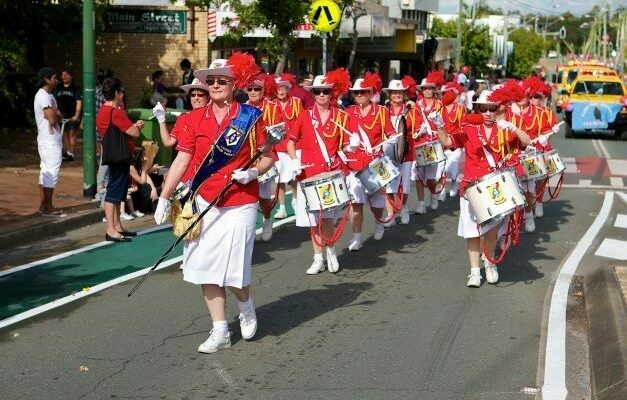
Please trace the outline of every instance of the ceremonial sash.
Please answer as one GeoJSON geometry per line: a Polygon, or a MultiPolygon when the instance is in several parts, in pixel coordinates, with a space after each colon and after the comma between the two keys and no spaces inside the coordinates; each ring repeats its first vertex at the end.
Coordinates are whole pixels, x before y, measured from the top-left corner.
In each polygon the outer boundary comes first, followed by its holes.
{"type": "Polygon", "coordinates": [[[180,200],[183,205],[190,196],[194,196],[204,181],[229,162],[232,158],[236,156],[246,141],[254,125],[261,116],[263,112],[255,107],[243,104],[241,104],[237,115],[215,141],[210,151],[203,161],[200,167],[192,179],[189,194],[180,200]]]}

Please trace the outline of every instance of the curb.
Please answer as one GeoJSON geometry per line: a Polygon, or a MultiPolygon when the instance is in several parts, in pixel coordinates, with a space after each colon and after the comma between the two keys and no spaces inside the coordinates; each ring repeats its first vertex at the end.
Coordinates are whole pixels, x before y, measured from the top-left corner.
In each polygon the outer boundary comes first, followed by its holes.
{"type": "Polygon", "coordinates": [[[96,223],[101,221],[104,215],[104,210],[96,207],[95,205],[89,204],[66,209],[68,216],[61,219],[34,221],[19,228],[6,232],[0,234],[0,249],[6,249],[14,246],[18,243],[23,244],[31,243],[40,240],[44,240],[54,235],[65,234],[68,230],[81,228],[87,225],[96,223]]]}
{"type": "Polygon", "coordinates": [[[622,298],[614,273],[614,264],[609,264],[585,277],[584,284],[588,322],[591,381],[593,399],[598,400],[622,399],[627,398],[626,372],[627,354],[627,320],[622,298]]]}

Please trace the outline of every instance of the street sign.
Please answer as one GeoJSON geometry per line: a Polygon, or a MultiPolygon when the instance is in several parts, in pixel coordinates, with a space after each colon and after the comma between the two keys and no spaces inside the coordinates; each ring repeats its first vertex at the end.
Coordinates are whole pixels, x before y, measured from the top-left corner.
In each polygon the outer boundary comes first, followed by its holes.
{"type": "Polygon", "coordinates": [[[339,25],[341,18],[341,10],[337,3],[331,0],[317,0],[312,3],[309,13],[309,20],[314,29],[320,32],[331,32],[339,25]]]}

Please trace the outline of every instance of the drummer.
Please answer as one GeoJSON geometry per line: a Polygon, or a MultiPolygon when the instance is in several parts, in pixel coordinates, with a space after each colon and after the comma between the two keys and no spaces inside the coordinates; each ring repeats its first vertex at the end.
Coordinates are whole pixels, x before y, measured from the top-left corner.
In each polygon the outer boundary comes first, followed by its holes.
{"type": "MultiPolygon", "coordinates": [[[[388,216],[394,212],[394,195],[400,191],[402,198],[402,207],[400,213],[400,223],[404,225],[408,224],[410,220],[409,213],[407,206],[407,201],[410,190],[411,174],[413,162],[415,161],[412,135],[419,129],[419,119],[417,116],[417,110],[406,104],[406,97],[412,98],[416,91],[416,82],[410,76],[406,76],[401,80],[391,80],[387,87],[382,90],[388,94],[390,102],[388,108],[393,126],[398,133],[403,133],[405,137],[400,137],[389,144],[394,147],[394,154],[398,151],[397,142],[403,143],[404,153],[399,165],[401,175],[393,181],[386,189],[388,199],[387,206],[388,216]]],[[[390,221],[385,224],[386,227],[395,225],[395,216],[390,221]]]]}
{"type": "MultiPolygon", "coordinates": [[[[461,104],[458,100],[460,95],[464,93],[462,86],[456,82],[449,82],[442,89],[443,94],[441,99],[443,107],[441,112],[445,125],[445,129],[450,135],[460,131],[462,121],[466,113],[466,107],[461,104]]],[[[446,149],[445,154],[447,160],[445,170],[446,175],[451,181],[451,185],[449,193],[450,197],[455,197],[457,194],[459,183],[462,178],[460,171],[460,165],[463,160],[463,150],[459,148],[454,150],[446,149]]],[[[444,200],[447,191],[443,190],[440,195],[440,200],[444,200]]]]}
{"type": "MultiPolygon", "coordinates": [[[[439,139],[442,145],[451,149],[462,148],[466,157],[464,176],[460,184],[460,215],[458,227],[458,235],[467,239],[467,248],[470,265],[470,273],[467,287],[479,287],[481,283],[480,265],[481,255],[481,239],[483,239],[486,249],[490,254],[494,253],[498,231],[505,220],[494,221],[484,226],[479,226],[468,201],[463,195],[466,188],[470,183],[498,170],[499,166],[508,155],[507,150],[526,146],[531,142],[528,134],[504,119],[495,123],[495,114],[498,108],[498,103],[489,100],[490,92],[485,89],[474,104],[474,109],[477,114],[468,117],[474,124],[469,123],[461,128],[457,134],[450,134],[444,129],[445,123],[441,116],[436,112],[429,117],[436,124],[439,139]]],[[[497,266],[486,260],[486,280],[490,283],[496,283],[498,279],[497,266]]]]}
{"type": "MultiPolygon", "coordinates": [[[[268,127],[279,123],[284,122],[283,114],[279,106],[267,98],[272,98],[276,96],[276,84],[274,78],[265,73],[261,73],[250,79],[246,87],[246,91],[249,99],[246,104],[254,106],[263,111],[263,123],[268,127]]],[[[263,219],[261,240],[265,242],[270,241],[273,233],[273,217],[271,213],[274,203],[272,197],[274,193],[274,179],[270,179],[265,182],[259,184],[259,206],[263,215],[263,219]]]]}
{"type": "MultiPolygon", "coordinates": [[[[426,116],[442,107],[441,102],[435,98],[436,90],[443,82],[442,72],[436,71],[428,74],[428,76],[422,80],[419,86],[422,98],[416,102],[417,114],[420,118],[420,124],[421,128],[414,136],[414,148],[437,139],[437,130],[435,125],[431,122],[427,120],[426,116]]],[[[412,169],[412,174],[411,179],[415,181],[418,198],[418,205],[415,211],[416,214],[426,214],[425,199],[425,191],[424,180],[433,191],[439,193],[443,188],[438,180],[442,178],[444,173],[444,163],[441,162],[424,166],[418,166],[412,169]]],[[[432,193],[430,201],[430,206],[432,210],[438,209],[438,196],[432,193]]]]}
{"type": "MultiPolygon", "coordinates": [[[[538,140],[535,145],[536,149],[544,154],[554,149],[550,141],[548,135],[559,133],[559,126],[556,114],[551,107],[546,106],[546,97],[551,95],[552,90],[550,86],[543,82],[538,78],[537,88],[534,92],[530,99],[530,103],[538,108],[540,112],[540,127],[538,140]]],[[[539,180],[536,185],[536,200],[534,213],[536,217],[540,218],[544,216],[543,204],[540,200],[543,190],[546,186],[548,178],[543,180],[539,180]]]]}
{"type": "MultiPolygon", "coordinates": [[[[307,117],[303,122],[300,129],[291,129],[287,149],[290,158],[292,170],[296,175],[298,181],[313,177],[321,173],[331,171],[341,171],[345,176],[349,172],[339,154],[343,142],[344,132],[339,126],[348,128],[348,115],[337,107],[337,100],[347,93],[350,83],[350,75],[343,69],[337,69],[315,77],[311,86],[305,86],[314,96],[314,108],[304,113],[307,117]],[[302,145],[302,167],[297,152],[297,146],[300,141],[302,145]]],[[[325,270],[323,255],[323,246],[326,254],[328,272],[336,273],[340,269],[335,247],[332,242],[328,242],[321,237],[318,232],[322,232],[326,239],[334,237],[334,223],[340,216],[341,210],[335,209],[325,210],[322,214],[307,213],[306,208],[306,199],[300,185],[297,185],[296,205],[295,210],[297,226],[310,227],[310,231],[314,255],[312,264],[305,272],[311,276],[325,270]]]]}
{"type": "Polygon", "coordinates": [[[348,179],[348,185],[353,201],[351,218],[353,237],[348,247],[349,251],[358,251],[362,246],[363,208],[364,203],[369,204],[376,220],[375,231],[373,236],[374,240],[381,240],[384,233],[384,226],[381,220],[386,199],[384,193],[380,191],[372,195],[367,195],[356,173],[367,169],[370,162],[382,154],[381,148],[373,149],[382,142],[396,133],[388,111],[385,107],[372,103],[373,95],[381,90],[381,79],[378,73],[372,73],[366,72],[364,78],[358,78],[350,89],[352,93],[356,104],[345,109],[350,118],[350,134],[344,136],[344,150],[349,161],[348,166],[351,170],[348,179]]]}
{"type": "MultiPolygon", "coordinates": [[[[275,78],[277,86],[277,95],[276,102],[280,107],[287,126],[286,130],[296,137],[301,136],[297,131],[304,128],[304,122],[308,117],[307,113],[304,109],[301,99],[289,95],[289,91],[295,84],[295,76],[289,73],[285,73],[275,78]]],[[[279,176],[278,181],[278,197],[279,207],[274,216],[275,219],[287,218],[287,211],[285,206],[286,190],[287,183],[291,184],[292,194],[292,209],[295,209],[297,188],[296,180],[294,178],[294,172],[291,167],[291,159],[287,152],[287,144],[290,140],[285,140],[276,146],[279,159],[276,164],[279,176]]],[[[301,143],[296,141],[296,156],[300,160],[301,148],[301,143]]]]}
{"type": "MultiPolygon", "coordinates": [[[[540,132],[541,126],[541,112],[537,107],[531,104],[530,99],[535,92],[536,83],[531,76],[522,81],[521,85],[524,95],[511,105],[511,121],[519,128],[526,132],[532,140],[537,138],[540,132]]],[[[523,185],[526,190],[526,204],[524,218],[524,226],[525,232],[530,233],[535,232],[535,224],[533,212],[534,205],[536,202],[536,186],[541,187],[533,180],[527,180],[523,185]]]]}

